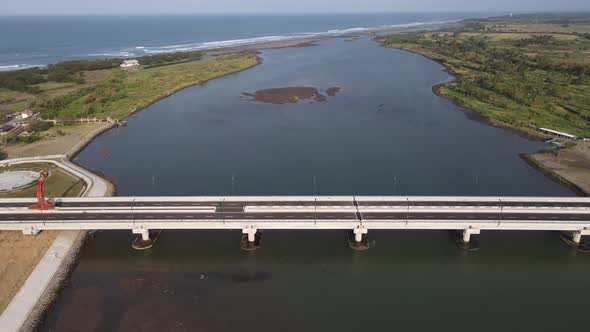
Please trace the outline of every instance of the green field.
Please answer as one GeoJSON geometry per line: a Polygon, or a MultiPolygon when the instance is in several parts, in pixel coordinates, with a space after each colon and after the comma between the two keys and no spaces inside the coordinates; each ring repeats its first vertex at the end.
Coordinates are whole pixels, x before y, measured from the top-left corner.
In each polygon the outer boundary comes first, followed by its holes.
{"type": "Polygon", "coordinates": [[[90,87],[80,89],[64,95],[46,98],[38,98],[31,102],[32,109],[40,111],[45,118],[63,118],[68,119],[82,117],[95,117],[104,118],[109,117],[121,119],[127,116],[132,109],[145,107],[156,100],[169,95],[182,88],[201,83],[214,78],[246,69],[257,64],[257,58],[255,54],[249,53],[240,53],[220,56],[212,59],[202,61],[162,66],[134,71],[126,71],[118,68],[112,70],[111,76],[106,80],[90,87]]]}
{"type": "MultiPolygon", "coordinates": [[[[53,164],[39,163],[28,163],[26,164],[21,164],[4,167],[0,167],[0,172],[3,172],[11,170],[29,170],[40,171],[44,170],[50,172],[44,186],[44,193],[47,198],[58,197],[75,197],[80,196],[86,186],[82,180],[66,172],[53,164]]],[[[36,198],[36,183],[32,185],[15,191],[0,192],[0,198],[20,198],[25,197],[36,198]]]]}
{"type": "MultiPolygon", "coordinates": [[[[70,119],[79,117],[122,118],[126,117],[132,109],[144,107],[157,99],[171,94],[181,88],[201,83],[214,78],[249,68],[257,64],[257,58],[254,53],[244,53],[223,55],[205,60],[172,64],[155,62],[149,68],[145,67],[134,71],[127,71],[120,68],[88,70],[75,74],[84,78],[83,82],[61,81],[53,81],[49,80],[19,88],[21,90],[0,89],[0,115],[27,109],[41,112],[44,118],[70,119]]],[[[24,76],[31,75],[24,72],[24,76]]]]}
{"type": "MultiPolygon", "coordinates": [[[[85,117],[124,119],[135,109],[140,109],[183,88],[246,69],[258,64],[257,54],[250,52],[233,53],[203,59],[204,54],[200,52],[189,52],[140,57],[143,65],[133,70],[126,70],[119,68],[120,59],[66,62],[52,65],[45,69],[35,68],[12,72],[0,73],[0,116],[27,109],[39,112],[44,119],[68,120],[85,117]]],[[[20,138],[11,137],[8,143],[21,142],[29,143],[44,138],[37,130],[39,123],[32,123],[26,129],[32,136],[20,138]]]]}
{"type": "Polygon", "coordinates": [[[495,125],[511,127],[530,132],[539,127],[547,127],[572,133],[581,136],[590,136],[590,36],[585,34],[590,30],[590,20],[578,20],[567,23],[554,23],[555,19],[546,22],[541,19],[522,18],[474,21],[456,30],[389,35],[377,39],[387,46],[417,52],[442,63],[457,77],[456,81],[444,85],[438,88],[439,93],[482,115],[495,125]]]}

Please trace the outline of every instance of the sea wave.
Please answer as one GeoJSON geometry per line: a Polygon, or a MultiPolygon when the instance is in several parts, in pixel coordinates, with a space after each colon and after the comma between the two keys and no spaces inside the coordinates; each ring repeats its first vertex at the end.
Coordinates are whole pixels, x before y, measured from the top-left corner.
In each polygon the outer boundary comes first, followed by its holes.
{"type": "Polygon", "coordinates": [[[24,69],[32,68],[37,67],[44,67],[43,65],[23,64],[15,64],[13,65],[0,65],[0,72],[3,71],[10,71],[24,69]]]}
{"type": "Polygon", "coordinates": [[[207,42],[190,43],[186,44],[162,46],[158,47],[145,47],[142,51],[148,54],[168,53],[207,50],[212,50],[222,48],[267,43],[271,42],[284,41],[299,38],[310,37],[306,36],[297,34],[298,35],[283,35],[259,37],[251,38],[227,40],[207,42]]]}
{"type": "Polygon", "coordinates": [[[87,54],[87,56],[94,57],[132,57],[136,56],[136,54],[131,52],[125,51],[120,51],[116,52],[96,53],[87,54]]]}
{"type": "MultiPolygon", "coordinates": [[[[401,24],[366,27],[355,27],[343,29],[337,29],[320,32],[301,32],[250,38],[223,40],[219,41],[199,42],[157,46],[131,46],[118,49],[104,50],[101,52],[80,55],[80,58],[128,58],[156,54],[180,52],[213,50],[217,49],[277,42],[319,37],[333,37],[351,34],[355,34],[381,31],[399,28],[407,28],[450,23],[460,21],[458,20],[450,21],[416,22],[401,24]]],[[[6,71],[24,69],[34,67],[42,67],[45,65],[19,64],[8,64],[6,65],[0,65],[0,71],[6,71]]]]}
{"type": "Polygon", "coordinates": [[[334,36],[383,30],[399,28],[405,28],[416,27],[424,25],[431,25],[457,22],[457,20],[452,21],[420,22],[415,22],[403,24],[388,25],[368,27],[356,27],[344,29],[337,29],[320,32],[311,32],[289,33],[282,35],[278,35],[250,38],[205,42],[201,42],[161,46],[155,47],[143,47],[139,50],[147,54],[154,54],[192,51],[209,50],[232,47],[267,43],[303,39],[313,37],[334,36]]]}

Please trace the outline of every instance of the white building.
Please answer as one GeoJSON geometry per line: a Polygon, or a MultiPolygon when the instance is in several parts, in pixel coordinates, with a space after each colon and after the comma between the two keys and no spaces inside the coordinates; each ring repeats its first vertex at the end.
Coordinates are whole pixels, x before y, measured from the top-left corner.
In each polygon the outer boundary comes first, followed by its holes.
{"type": "Polygon", "coordinates": [[[33,115],[33,112],[29,110],[26,110],[20,113],[20,119],[24,120],[27,119],[33,115]]]}
{"type": "Polygon", "coordinates": [[[133,59],[131,60],[124,60],[124,62],[119,66],[123,68],[128,68],[135,67],[140,65],[138,61],[139,60],[133,59]]]}
{"type": "Polygon", "coordinates": [[[578,139],[577,138],[576,136],[571,134],[554,130],[546,128],[539,128],[540,131],[546,134],[552,135],[563,138],[574,140],[578,139]]]}

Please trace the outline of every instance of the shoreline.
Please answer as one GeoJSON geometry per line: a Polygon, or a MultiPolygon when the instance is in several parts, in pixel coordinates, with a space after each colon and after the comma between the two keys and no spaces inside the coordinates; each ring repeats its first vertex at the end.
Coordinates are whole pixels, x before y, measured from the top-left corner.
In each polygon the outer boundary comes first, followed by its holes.
{"type": "MultiPolygon", "coordinates": [[[[11,300],[7,307],[0,315],[0,326],[9,327],[11,331],[35,331],[43,320],[76,266],[85,242],[89,232],[85,230],[73,231],[64,230],[60,232],[37,264],[32,272],[11,300]]],[[[31,162],[43,162],[55,164],[62,169],[86,182],[87,187],[81,197],[100,197],[113,195],[113,188],[109,181],[84,168],[72,163],[65,154],[52,158],[43,159],[38,157],[22,158],[26,160],[5,160],[0,163],[9,163],[25,164],[31,162]]],[[[90,136],[94,137],[100,135],[101,129],[90,136]]]]}
{"type": "Polygon", "coordinates": [[[443,67],[443,71],[452,76],[452,78],[448,81],[435,84],[431,87],[433,93],[439,97],[449,101],[454,105],[470,119],[484,124],[493,127],[505,130],[514,133],[523,138],[534,141],[542,141],[546,138],[541,135],[526,131],[521,128],[495,123],[489,118],[476,111],[469,108],[453,98],[443,95],[439,90],[445,85],[456,81],[458,75],[450,68],[445,64],[439,60],[435,59],[430,56],[415,51],[402,48],[390,47],[386,46],[374,38],[373,41],[380,44],[382,47],[395,49],[417,55],[437,63],[443,67]]]}
{"type": "MultiPolygon", "coordinates": [[[[204,84],[212,80],[239,73],[257,66],[263,63],[263,59],[260,56],[260,50],[271,49],[277,49],[297,47],[310,47],[315,46],[318,41],[343,38],[364,35],[369,36],[379,32],[385,32],[398,33],[416,31],[420,31],[427,27],[437,29],[441,29],[456,26],[465,20],[449,22],[441,22],[425,23],[417,26],[405,27],[394,27],[371,30],[363,33],[335,35],[336,36],[315,36],[307,38],[268,42],[263,42],[255,44],[237,46],[221,48],[214,50],[210,53],[215,56],[245,52],[250,52],[256,56],[256,64],[246,68],[233,72],[224,74],[198,83],[190,84],[183,86],[155,99],[144,106],[138,107],[134,112],[129,114],[120,120],[125,120],[138,113],[157,102],[169,97],[182,90],[195,86],[204,84]]],[[[91,137],[75,151],[68,153],[69,159],[74,164],[100,176],[108,181],[113,188],[112,195],[115,195],[117,190],[114,181],[107,175],[96,170],[90,169],[74,161],[76,157],[84,148],[90,144],[101,135],[116,127],[117,126],[113,125],[96,134],[91,137]]]]}
{"type": "Polygon", "coordinates": [[[52,252],[59,256],[60,249],[58,246],[62,241],[64,246],[69,246],[65,253],[61,250],[63,259],[55,271],[52,277],[41,296],[37,299],[36,303],[30,312],[25,321],[20,327],[19,332],[31,332],[36,331],[43,322],[49,310],[59,296],[62,290],[66,287],[66,283],[75,269],[82,254],[82,251],[86,242],[90,236],[90,231],[81,230],[79,231],[62,231],[58,236],[43,258],[52,252]]]}
{"type": "MultiPolygon", "coordinates": [[[[217,55],[221,55],[244,52],[245,53],[250,53],[256,56],[256,62],[255,64],[236,71],[229,72],[197,83],[192,83],[181,86],[161,96],[156,97],[156,98],[145,105],[137,107],[136,110],[128,114],[120,120],[125,120],[136,114],[137,114],[155,103],[171,96],[182,90],[195,86],[202,85],[212,80],[222,78],[230,75],[239,73],[255,67],[263,63],[263,59],[259,56],[259,52],[249,50],[245,50],[245,51],[221,53],[217,55]]],[[[88,142],[85,146],[91,143],[94,138],[88,142]]],[[[77,154],[84,149],[81,149],[77,154]]],[[[113,128],[112,126],[109,130],[113,128]]],[[[103,133],[107,131],[106,129],[103,133]]]]}
{"type": "MultiPolygon", "coordinates": [[[[443,95],[439,90],[445,85],[451,83],[457,80],[457,75],[454,71],[441,61],[433,58],[431,56],[414,51],[396,47],[388,47],[374,38],[372,39],[383,47],[395,49],[424,57],[441,65],[448,74],[452,76],[451,80],[433,85],[431,89],[434,94],[449,101],[465,114],[468,119],[479,122],[485,125],[508,131],[528,140],[540,142],[546,139],[544,136],[527,131],[523,128],[514,127],[498,123],[494,123],[491,119],[472,109],[464,105],[458,101],[450,97],[443,95]]],[[[566,179],[555,170],[545,165],[534,157],[544,153],[541,149],[533,153],[520,153],[519,157],[529,165],[544,175],[551,180],[556,182],[568,188],[575,194],[579,196],[590,196],[590,193],[574,182],[566,179]]]]}
{"type": "MultiPolygon", "coordinates": [[[[311,33],[301,32],[288,33],[277,37],[281,37],[284,39],[268,40],[262,40],[270,36],[263,36],[248,38],[239,38],[235,40],[220,40],[206,41],[202,43],[243,42],[232,45],[223,46],[195,47],[185,50],[178,50],[159,52],[154,54],[170,54],[188,52],[203,52],[211,54],[228,53],[255,50],[294,47],[300,47],[301,44],[311,44],[314,42],[322,40],[363,35],[370,35],[380,33],[393,33],[426,30],[434,30],[452,26],[463,22],[467,22],[475,18],[467,18],[444,21],[418,22],[394,24],[387,26],[377,26],[357,28],[345,28],[338,30],[311,33]]],[[[0,66],[0,72],[19,71],[34,68],[45,68],[51,65],[67,61],[111,59],[132,59],[150,54],[141,54],[127,55],[96,57],[66,58],[51,63],[30,65],[24,64],[19,64],[0,66]]],[[[153,46],[156,48],[166,46],[153,46]]]]}
{"type": "Polygon", "coordinates": [[[571,190],[577,195],[581,197],[585,197],[590,196],[590,193],[586,191],[575,183],[565,178],[552,169],[547,167],[537,160],[534,156],[545,152],[538,151],[537,153],[527,154],[523,153],[519,154],[519,157],[524,160],[527,164],[543,174],[550,179],[559,184],[567,187],[571,190]]]}

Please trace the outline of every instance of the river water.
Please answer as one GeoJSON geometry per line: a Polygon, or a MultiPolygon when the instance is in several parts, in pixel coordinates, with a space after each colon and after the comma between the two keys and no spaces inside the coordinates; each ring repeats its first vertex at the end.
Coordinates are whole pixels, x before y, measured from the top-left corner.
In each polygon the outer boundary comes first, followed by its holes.
{"type": "MultiPolygon", "coordinates": [[[[517,154],[537,151],[543,144],[523,139],[510,131],[494,128],[469,119],[458,107],[431,92],[432,85],[451,79],[439,64],[414,54],[383,47],[364,37],[358,41],[326,40],[312,47],[266,50],[261,55],[264,63],[252,69],[180,91],[129,118],[128,126],[114,129],[99,137],[79,155],[76,162],[108,175],[117,185],[118,195],[314,195],[359,194],[374,195],[536,195],[573,196],[569,190],[543,176],[521,160],[517,154]],[[265,104],[241,98],[241,93],[270,88],[299,86],[342,87],[342,92],[323,103],[265,104]]],[[[239,231],[165,231],[153,249],[139,253],[131,249],[132,233],[111,231],[94,233],[68,283],[49,313],[41,330],[48,331],[381,331],[470,330],[485,331],[514,330],[557,331],[563,327],[583,330],[590,258],[567,249],[553,233],[485,232],[480,236],[481,251],[468,254],[457,249],[446,231],[370,231],[371,250],[356,253],[348,248],[343,231],[266,231],[262,248],[254,253],[239,251],[239,231]]]]}

